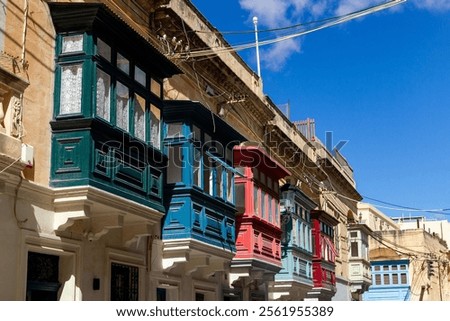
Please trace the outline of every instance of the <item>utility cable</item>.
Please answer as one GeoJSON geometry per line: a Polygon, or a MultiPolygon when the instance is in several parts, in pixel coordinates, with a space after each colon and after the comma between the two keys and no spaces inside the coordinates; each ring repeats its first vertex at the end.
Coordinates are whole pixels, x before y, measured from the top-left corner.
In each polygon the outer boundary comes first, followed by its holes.
{"type": "MultiPolygon", "coordinates": [[[[343,16],[337,17],[316,27],[310,29],[269,40],[260,41],[257,46],[263,46],[295,38],[301,36],[323,29],[345,22],[365,16],[397,5],[406,1],[407,0],[391,0],[391,1],[347,14],[343,16]]],[[[186,55],[193,58],[219,54],[229,52],[234,52],[255,47],[257,44],[253,42],[233,47],[224,47],[222,48],[218,47],[201,50],[191,51],[185,55],[186,54],[176,54],[172,56],[175,58],[185,58],[186,55]]]]}

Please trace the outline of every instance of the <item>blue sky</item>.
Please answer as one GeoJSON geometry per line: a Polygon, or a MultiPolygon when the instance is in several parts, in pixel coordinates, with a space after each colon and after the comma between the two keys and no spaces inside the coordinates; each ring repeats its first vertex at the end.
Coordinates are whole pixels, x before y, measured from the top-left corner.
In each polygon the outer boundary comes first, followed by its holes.
{"type": "MultiPolygon", "coordinates": [[[[450,209],[450,44],[450,0],[410,0],[389,9],[289,40],[260,47],[261,67],[264,92],[277,104],[290,103],[291,120],[314,118],[316,122],[316,135],[324,142],[325,132],[332,131],[335,144],[342,140],[349,140],[341,151],[353,167],[359,192],[364,196],[403,206],[424,209],[450,209]]],[[[220,1],[194,0],[194,4],[219,31],[253,30],[252,16],[258,16],[258,31],[325,19],[382,3],[387,0],[343,0],[339,1],[283,0],[236,0],[220,1]]],[[[366,198],[364,201],[378,205],[383,212],[392,216],[426,214],[405,210],[393,210],[385,207],[395,207],[366,198]]],[[[254,34],[243,35],[226,34],[227,41],[232,45],[254,41],[254,34]]],[[[256,72],[255,48],[238,52],[256,72]]],[[[260,40],[277,37],[274,33],[260,33],[260,40]]],[[[431,215],[440,219],[450,216],[431,215]]]]}

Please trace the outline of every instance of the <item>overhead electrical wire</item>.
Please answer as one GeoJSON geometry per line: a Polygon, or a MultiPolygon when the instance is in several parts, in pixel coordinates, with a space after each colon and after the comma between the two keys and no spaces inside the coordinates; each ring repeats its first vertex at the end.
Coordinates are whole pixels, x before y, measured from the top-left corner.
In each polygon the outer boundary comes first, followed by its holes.
{"type": "Polygon", "coordinates": [[[291,39],[326,28],[371,14],[379,11],[384,10],[407,1],[405,0],[392,0],[385,3],[373,6],[341,16],[339,16],[325,20],[325,23],[313,28],[290,34],[272,39],[261,41],[257,44],[253,42],[232,47],[233,46],[223,47],[218,47],[195,50],[190,50],[189,52],[172,55],[175,58],[194,58],[220,54],[221,53],[234,52],[251,48],[258,46],[262,46],[272,44],[291,39]]]}

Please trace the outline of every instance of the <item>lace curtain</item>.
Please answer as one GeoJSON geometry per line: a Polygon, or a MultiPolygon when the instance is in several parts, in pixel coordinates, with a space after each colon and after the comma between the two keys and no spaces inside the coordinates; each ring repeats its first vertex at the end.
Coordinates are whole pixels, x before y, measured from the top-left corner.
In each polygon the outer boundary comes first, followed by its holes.
{"type": "Polygon", "coordinates": [[[121,128],[127,131],[129,130],[129,92],[127,87],[121,83],[117,81],[116,92],[116,125],[121,128]]]}
{"type": "Polygon", "coordinates": [[[96,115],[110,122],[110,101],[111,83],[111,79],[109,75],[101,70],[97,68],[97,84],[96,107],[96,115]]]}
{"type": "Polygon", "coordinates": [[[60,114],[66,114],[81,113],[82,82],[82,64],[67,65],[62,66],[61,80],[60,103],[60,114]]]}

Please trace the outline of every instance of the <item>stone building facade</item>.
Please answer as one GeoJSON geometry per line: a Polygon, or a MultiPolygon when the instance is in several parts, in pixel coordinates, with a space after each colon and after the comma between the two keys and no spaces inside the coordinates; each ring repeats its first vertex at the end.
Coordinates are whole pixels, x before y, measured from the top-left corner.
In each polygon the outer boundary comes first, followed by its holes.
{"type": "MultiPolygon", "coordinates": [[[[351,167],[338,151],[329,151],[319,140],[305,137],[263,92],[261,80],[235,52],[226,50],[228,43],[190,2],[181,0],[135,1],[114,0],[72,1],[51,0],[39,1],[7,0],[1,13],[0,56],[0,200],[4,210],[0,213],[1,300],[197,300],[286,299],[349,300],[352,295],[352,279],[349,273],[348,224],[357,217],[356,201],[360,200],[351,167]],[[253,256],[248,276],[240,277],[236,256],[240,224],[236,224],[236,177],[242,176],[233,160],[234,146],[255,146],[283,171],[262,170],[270,176],[248,177],[251,182],[270,191],[263,206],[278,206],[279,187],[289,183],[299,189],[308,211],[315,211],[329,223],[327,239],[334,249],[334,263],[326,265],[334,282],[323,296],[314,287],[313,264],[307,264],[310,289],[303,287],[301,292],[278,291],[276,273],[283,268],[281,237],[286,231],[278,208],[272,208],[273,217],[260,225],[267,233],[258,234],[256,246],[267,247],[269,242],[259,240],[269,234],[272,247],[269,256],[253,256]],[[255,297],[242,291],[243,279],[254,286],[255,297]],[[208,48],[208,59],[198,59],[201,48],[208,48]],[[249,273],[262,267],[271,273],[249,273]]],[[[304,226],[311,226],[304,238],[312,242],[312,221],[303,215],[304,226]]],[[[311,250],[304,261],[313,260],[311,250]]]]}

